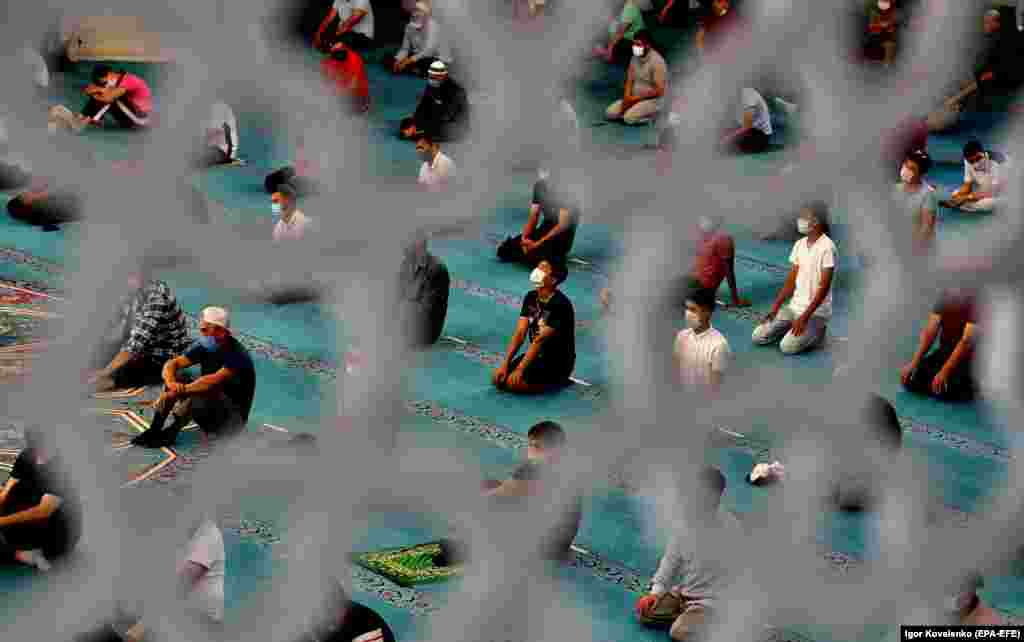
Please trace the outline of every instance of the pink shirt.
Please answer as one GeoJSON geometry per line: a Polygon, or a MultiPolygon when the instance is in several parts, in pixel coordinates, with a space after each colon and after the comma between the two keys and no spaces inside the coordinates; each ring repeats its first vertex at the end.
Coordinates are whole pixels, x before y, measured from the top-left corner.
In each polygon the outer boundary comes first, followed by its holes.
{"type": "Polygon", "coordinates": [[[126,72],[117,86],[126,90],[125,99],[138,111],[149,115],[153,110],[153,101],[152,94],[150,89],[144,80],[137,76],[126,72]]]}

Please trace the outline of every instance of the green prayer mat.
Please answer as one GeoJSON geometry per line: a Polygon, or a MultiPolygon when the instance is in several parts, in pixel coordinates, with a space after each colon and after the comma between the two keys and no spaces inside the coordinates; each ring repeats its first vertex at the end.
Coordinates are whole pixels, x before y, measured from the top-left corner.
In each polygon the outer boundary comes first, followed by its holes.
{"type": "Polygon", "coordinates": [[[353,562],[392,581],[402,587],[409,587],[423,584],[443,582],[462,573],[463,565],[443,566],[435,566],[433,558],[441,552],[440,541],[407,547],[376,552],[355,553],[350,556],[353,562]]]}

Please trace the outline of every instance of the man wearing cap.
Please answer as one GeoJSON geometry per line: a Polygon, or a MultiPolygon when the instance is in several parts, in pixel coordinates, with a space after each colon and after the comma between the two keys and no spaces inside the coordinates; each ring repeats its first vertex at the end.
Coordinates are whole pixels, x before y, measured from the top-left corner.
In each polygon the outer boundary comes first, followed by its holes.
{"type": "Polygon", "coordinates": [[[325,46],[329,47],[340,41],[356,49],[364,50],[372,47],[374,36],[374,15],[371,0],[334,0],[330,10],[319,27],[313,39],[313,47],[320,50],[325,46]],[[338,18],[338,25],[333,36],[328,36],[328,41],[324,42],[323,34],[334,19],[338,18]]]}
{"type": "Polygon", "coordinates": [[[429,132],[437,142],[450,142],[459,138],[465,133],[469,114],[469,104],[467,95],[464,89],[449,77],[448,66],[442,61],[438,60],[430,65],[428,76],[428,85],[413,116],[402,121],[400,128],[400,137],[405,140],[417,140],[417,136],[423,132],[429,132]]]}
{"type": "Polygon", "coordinates": [[[385,65],[394,73],[413,73],[420,76],[426,76],[429,68],[435,61],[440,60],[449,66],[453,61],[446,41],[442,36],[438,23],[431,15],[430,6],[423,2],[417,2],[412,18],[406,27],[402,44],[394,59],[385,59],[385,65]]]}
{"type": "Polygon", "coordinates": [[[255,392],[255,371],[249,352],[231,335],[228,311],[220,307],[211,306],[202,310],[199,328],[201,336],[185,353],[170,360],[163,366],[164,391],[154,405],[155,413],[150,428],[131,441],[135,445],[151,448],[172,446],[181,430],[193,417],[204,433],[234,433],[242,430],[248,420],[255,392]],[[179,380],[179,371],[200,364],[202,376],[187,384],[179,380]],[[168,414],[174,414],[173,424],[165,431],[163,426],[168,414]]]}
{"type": "Polygon", "coordinates": [[[334,94],[343,101],[351,101],[351,108],[354,113],[361,113],[366,112],[370,106],[368,77],[363,59],[346,44],[339,42],[332,47],[329,55],[321,61],[321,75],[327,91],[334,94]]]}

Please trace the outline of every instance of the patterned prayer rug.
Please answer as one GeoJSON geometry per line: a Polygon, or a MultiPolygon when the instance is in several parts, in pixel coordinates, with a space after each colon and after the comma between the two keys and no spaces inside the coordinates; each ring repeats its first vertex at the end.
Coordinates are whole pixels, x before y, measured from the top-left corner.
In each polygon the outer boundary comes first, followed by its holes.
{"type": "Polygon", "coordinates": [[[462,565],[438,566],[435,562],[435,558],[441,551],[440,541],[413,546],[376,552],[352,553],[351,560],[355,563],[388,579],[400,586],[407,587],[445,581],[461,573],[462,565]]]}

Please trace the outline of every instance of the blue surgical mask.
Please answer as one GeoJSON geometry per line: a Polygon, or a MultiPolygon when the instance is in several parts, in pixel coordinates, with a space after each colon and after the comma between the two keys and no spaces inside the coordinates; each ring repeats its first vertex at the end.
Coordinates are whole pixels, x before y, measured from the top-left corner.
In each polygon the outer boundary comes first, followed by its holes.
{"type": "Polygon", "coordinates": [[[201,335],[198,340],[198,343],[204,348],[209,351],[216,351],[218,348],[218,344],[215,337],[206,335],[201,335]]]}

